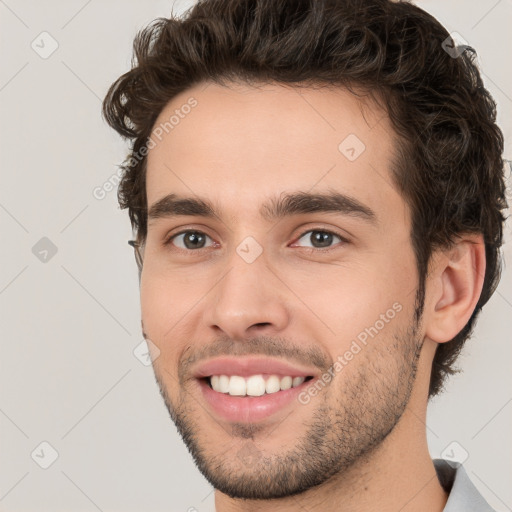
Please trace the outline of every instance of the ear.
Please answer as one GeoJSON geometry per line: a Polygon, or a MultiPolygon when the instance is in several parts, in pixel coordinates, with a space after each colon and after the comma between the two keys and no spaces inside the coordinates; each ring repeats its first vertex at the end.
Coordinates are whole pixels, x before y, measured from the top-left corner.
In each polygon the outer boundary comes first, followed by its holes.
{"type": "Polygon", "coordinates": [[[450,249],[438,252],[433,257],[433,266],[427,278],[426,289],[430,297],[426,298],[425,305],[429,308],[428,319],[425,332],[426,336],[438,343],[443,343],[451,340],[463,329],[474,311],[482,290],[484,280],[486,263],[485,258],[485,245],[481,234],[470,234],[461,237],[450,249]]]}

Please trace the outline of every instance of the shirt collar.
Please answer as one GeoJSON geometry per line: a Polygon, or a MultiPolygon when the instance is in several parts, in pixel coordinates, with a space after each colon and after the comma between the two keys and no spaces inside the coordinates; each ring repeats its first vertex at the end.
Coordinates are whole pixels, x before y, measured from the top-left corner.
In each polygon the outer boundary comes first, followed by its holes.
{"type": "Polygon", "coordinates": [[[433,459],[434,466],[440,483],[449,496],[443,512],[495,512],[485,500],[469,478],[462,464],[442,459],[433,459]]]}

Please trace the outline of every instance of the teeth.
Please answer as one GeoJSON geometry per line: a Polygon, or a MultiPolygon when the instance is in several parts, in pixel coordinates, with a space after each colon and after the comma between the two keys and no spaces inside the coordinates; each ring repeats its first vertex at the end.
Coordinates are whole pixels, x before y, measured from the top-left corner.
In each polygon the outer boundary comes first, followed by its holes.
{"type": "Polygon", "coordinates": [[[276,375],[271,375],[266,379],[261,375],[253,375],[247,378],[235,375],[231,376],[223,375],[215,375],[210,377],[210,382],[212,387],[215,391],[234,396],[261,396],[265,394],[270,394],[275,393],[281,390],[286,390],[301,385],[305,379],[304,377],[294,377],[288,376],[280,377],[276,375]]]}
{"type": "Polygon", "coordinates": [[[247,379],[246,384],[246,391],[247,395],[252,396],[260,396],[265,394],[265,381],[261,375],[253,375],[247,379]]]}
{"type": "Polygon", "coordinates": [[[279,377],[275,375],[271,375],[266,382],[266,393],[270,394],[275,392],[280,391],[280,381],[279,377]]]}
{"type": "MultiPolygon", "coordinates": [[[[229,391],[230,379],[229,377],[225,375],[220,375],[219,378],[218,384],[218,388],[213,388],[215,389],[223,393],[228,393],[229,391]]],[[[212,379],[213,381],[213,376],[212,379]]],[[[213,383],[212,386],[213,387],[213,383]]]]}
{"type": "Polygon", "coordinates": [[[281,390],[286,390],[291,388],[292,386],[292,381],[293,383],[292,377],[288,376],[286,376],[281,379],[280,384],[281,390]]]}
{"type": "Polygon", "coordinates": [[[245,396],[247,387],[246,385],[246,381],[243,377],[237,376],[231,376],[229,383],[229,394],[235,396],[245,396]]]}
{"type": "Polygon", "coordinates": [[[292,381],[292,387],[296,387],[303,383],[305,379],[304,377],[294,377],[292,381]]]}

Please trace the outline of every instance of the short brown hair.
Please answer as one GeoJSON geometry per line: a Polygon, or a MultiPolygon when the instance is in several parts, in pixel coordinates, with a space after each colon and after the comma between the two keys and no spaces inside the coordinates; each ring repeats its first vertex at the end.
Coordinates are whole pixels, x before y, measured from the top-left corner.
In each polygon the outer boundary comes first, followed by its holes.
{"type": "Polygon", "coordinates": [[[118,196],[121,208],[127,208],[139,241],[145,241],[147,232],[146,157],[141,158],[158,115],[173,97],[200,82],[280,83],[297,86],[322,85],[363,89],[382,98],[394,128],[400,157],[392,170],[394,181],[412,211],[412,240],[419,273],[419,302],[417,317],[421,316],[428,265],[433,250],[450,246],[457,235],[464,233],[482,233],[485,242],[486,268],[482,293],[470,320],[454,339],[438,346],[433,362],[429,392],[429,398],[441,392],[446,375],[457,372],[453,365],[472,329],[477,316],[496,288],[500,273],[500,250],[506,204],[502,157],[504,137],[496,124],[495,103],[486,89],[474,61],[475,52],[471,47],[451,55],[444,49],[450,34],[434,17],[410,3],[386,0],[201,0],[181,17],[159,18],[139,32],[135,40],[132,68],[112,84],[103,103],[103,114],[110,126],[132,142],[130,154],[124,163],[118,196]]]}

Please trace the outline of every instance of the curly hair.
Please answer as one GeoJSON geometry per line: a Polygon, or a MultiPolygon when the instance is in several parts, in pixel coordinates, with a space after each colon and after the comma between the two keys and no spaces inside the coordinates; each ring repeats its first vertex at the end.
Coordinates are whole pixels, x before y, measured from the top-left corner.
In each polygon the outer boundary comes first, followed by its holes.
{"type": "Polygon", "coordinates": [[[158,18],[138,32],[134,42],[132,68],[112,84],[103,102],[103,117],[120,135],[131,141],[129,154],[123,164],[118,196],[120,208],[127,208],[139,242],[144,242],[147,234],[146,159],[148,141],[157,118],[167,103],[180,93],[198,83],[208,81],[223,84],[231,82],[291,84],[295,87],[318,85],[364,90],[381,98],[394,128],[398,158],[391,171],[395,185],[411,209],[412,217],[411,237],[419,275],[417,318],[421,316],[430,257],[435,249],[451,247],[457,235],[465,233],[482,233],[485,245],[486,267],[483,288],[475,310],[464,328],[449,342],[438,345],[432,364],[429,399],[442,391],[447,376],[459,371],[454,364],[466,340],[470,336],[477,316],[496,288],[500,275],[504,215],[503,210],[507,207],[502,156],[503,136],[496,123],[496,105],[483,83],[475,62],[475,51],[467,46],[454,53],[444,50],[455,45],[445,28],[432,16],[411,3],[389,0],[200,0],[180,17],[158,18]]]}

